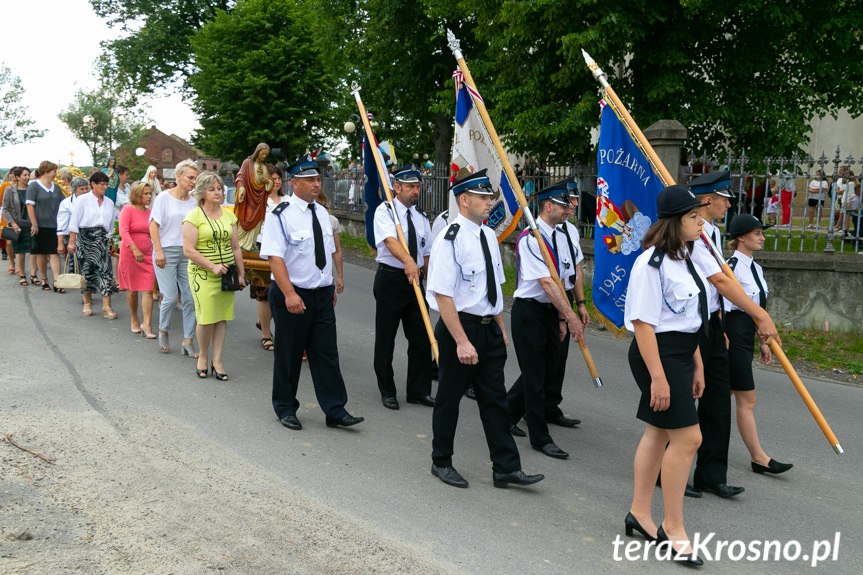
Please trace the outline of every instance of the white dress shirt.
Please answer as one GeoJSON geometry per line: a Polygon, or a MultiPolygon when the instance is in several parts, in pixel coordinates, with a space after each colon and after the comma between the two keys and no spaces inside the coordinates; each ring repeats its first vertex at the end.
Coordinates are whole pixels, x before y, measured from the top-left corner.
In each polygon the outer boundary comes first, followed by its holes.
{"type": "Polygon", "coordinates": [[[452,297],[457,311],[480,316],[498,315],[503,309],[503,298],[500,286],[505,280],[499,247],[494,231],[484,225],[479,226],[459,214],[452,223],[458,223],[460,227],[455,239],[451,240],[441,237],[432,247],[429,264],[429,276],[427,284],[426,297],[431,308],[440,312],[435,296],[439,294],[452,297]],[[492,306],[487,299],[485,261],[481,245],[480,232],[486,235],[495,275],[495,284],[497,292],[496,306],[492,306]]]}
{"type": "Polygon", "coordinates": [[[267,225],[263,227],[260,253],[260,257],[265,260],[272,256],[280,257],[284,260],[292,284],[298,288],[311,289],[333,285],[332,254],[335,250],[333,231],[328,213],[322,205],[314,201],[314,215],[320,224],[324,242],[324,251],[326,262],[323,271],[317,267],[315,261],[315,248],[312,224],[312,211],[309,204],[297,196],[293,196],[287,201],[288,205],[279,215],[272,213],[267,217],[267,225]]]}
{"type": "MultiPolygon", "coordinates": [[[[717,261],[704,241],[699,237],[694,243],[694,248],[691,257],[702,276],[709,278],[716,274],[723,274],[722,270],[717,261]]],[[[708,280],[705,284],[707,292],[708,310],[711,315],[720,309],[719,293],[708,280]]],[[[705,220],[703,226],[704,234],[713,239],[714,243],[719,250],[722,250],[722,239],[718,227],[705,220]]]]}
{"type": "Polygon", "coordinates": [[[57,220],[57,236],[69,236],[69,231],[68,229],[71,216],[73,202],[77,199],[74,193],[65,198],[61,202],[58,209],[57,220]]]}
{"type": "MultiPolygon", "coordinates": [[[[637,258],[631,269],[625,304],[624,315],[625,327],[634,333],[633,320],[639,320],[653,326],[655,333],[672,332],[696,333],[702,324],[699,312],[699,289],[688,269],[685,261],[674,261],[666,255],[658,269],[648,264],[655,251],[655,246],[651,246],[637,258]]],[[[708,284],[703,272],[695,266],[703,284],[708,284]]]]}
{"type": "MultiPolygon", "coordinates": [[[[754,262],[753,258],[744,254],[739,251],[735,251],[732,257],[737,258],[737,262],[734,268],[734,272],[742,287],[747,296],[756,304],[760,306],[759,297],[759,288],[753,275],[751,267],[754,262]]],[[[766,280],[764,279],[763,270],[759,264],[755,263],[755,267],[764,290],[766,300],[769,290],[766,280]]],[[[742,309],[734,305],[729,299],[724,299],[724,309],[728,311],[738,310],[742,309]]]]}
{"type": "Polygon", "coordinates": [[[395,198],[392,203],[384,202],[377,207],[374,216],[374,232],[377,251],[376,262],[402,269],[405,265],[393,255],[385,244],[385,239],[389,237],[398,239],[395,223],[393,219],[391,205],[394,204],[406,242],[409,242],[408,212],[415,229],[417,244],[417,252],[416,263],[421,269],[431,252],[431,229],[427,218],[417,210],[415,206],[407,207],[395,198]]]}
{"type": "MultiPolygon", "coordinates": [[[[513,296],[520,299],[532,299],[544,303],[550,303],[550,299],[538,280],[543,278],[547,278],[551,276],[548,266],[544,263],[537,239],[529,233],[518,238],[517,247],[517,287],[513,296]]],[[[554,229],[540,218],[535,221],[543,237],[551,246],[554,229]]],[[[557,273],[560,273],[559,264],[557,273]]]]}
{"type": "Polygon", "coordinates": [[[80,229],[87,228],[101,227],[110,234],[113,230],[114,212],[114,204],[108,197],[103,196],[101,206],[98,199],[92,191],[91,191],[76,198],[72,206],[68,227],[68,232],[80,233],[80,229]]]}

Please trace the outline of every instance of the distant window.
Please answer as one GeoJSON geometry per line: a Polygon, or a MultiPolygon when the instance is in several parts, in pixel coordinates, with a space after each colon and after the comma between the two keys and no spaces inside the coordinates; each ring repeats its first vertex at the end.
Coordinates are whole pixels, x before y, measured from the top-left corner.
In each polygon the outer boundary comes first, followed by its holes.
{"type": "Polygon", "coordinates": [[[170,148],[166,148],[162,150],[162,163],[170,165],[173,163],[173,150],[170,148]]]}
{"type": "Polygon", "coordinates": [[[202,163],[201,166],[202,171],[203,171],[207,170],[207,166],[206,163],[202,163]]]}

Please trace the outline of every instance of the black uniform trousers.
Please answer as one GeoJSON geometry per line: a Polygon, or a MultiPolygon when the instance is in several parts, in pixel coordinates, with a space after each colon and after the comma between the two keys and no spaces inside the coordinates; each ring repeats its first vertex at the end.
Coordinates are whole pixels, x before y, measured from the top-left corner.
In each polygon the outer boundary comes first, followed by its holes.
{"type": "Polygon", "coordinates": [[[494,471],[501,473],[510,473],[521,469],[520,458],[516,444],[509,432],[510,427],[506,396],[504,370],[507,354],[502,333],[494,317],[482,318],[460,312],[459,316],[465,333],[477,352],[479,362],[475,365],[462,364],[457,358],[457,346],[441,318],[437,323],[434,331],[439,347],[439,382],[433,414],[433,463],[438,466],[451,466],[455,433],[459,414],[459,404],[468,385],[473,384],[494,471]]]}
{"type": "Polygon", "coordinates": [[[431,396],[431,386],[432,365],[429,361],[431,346],[413,286],[407,279],[402,269],[380,264],[374,280],[373,292],[376,300],[374,359],[373,363],[379,389],[383,397],[395,397],[397,393],[392,365],[396,336],[401,322],[408,345],[407,398],[431,396]]]}
{"type": "Polygon", "coordinates": [[[698,404],[699,423],[702,435],[702,443],[698,450],[694,479],[695,485],[713,486],[727,483],[726,477],[731,424],[731,405],[728,352],[726,346],[724,333],[719,313],[713,313],[708,324],[709,342],[703,329],[699,333],[699,348],[704,367],[705,388],[698,404]]]}
{"type": "MultiPolygon", "coordinates": [[[[566,335],[561,342],[558,336],[557,340],[559,344],[559,360],[556,368],[552,370],[551,374],[547,379],[545,403],[545,416],[547,420],[555,419],[564,415],[559,406],[563,402],[562,393],[562,389],[565,376],[566,367],[571,339],[571,335],[567,327],[566,335]]],[[[571,289],[566,292],[571,307],[574,300],[571,289]]]]}
{"type": "Polygon", "coordinates": [[[558,312],[551,303],[541,303],[532,299],[516,298],[513,302],[511,314],[512,338],[521,374],[507,394],[511,423],[516,423],[524,416],[527,423],[530,441],[533,446],[540,447],[552,442],[546,421],[546,389],[559,367],[559,357],[560,349],[558,312]]]}
{"type": "Polygon", "coordinates": [[[275,328],[275,338],[272,402],[278,418],[296,414],[299,404],[296,398],[298,383],[302,367],[302,357],[305,349],[318,403],[325,414],[328,422],[334,422],[349,414],[344,407],[347,401],[347,393],[340,369],[337,342],[336,324],[333,304],[334,286],[328,286],[312,290],[295,287],[296,292],[304,302],[306,309],[302,314],[292,314],[287,310],[283,292],[273,280],[269,292],[269,300],[275,328]]]}

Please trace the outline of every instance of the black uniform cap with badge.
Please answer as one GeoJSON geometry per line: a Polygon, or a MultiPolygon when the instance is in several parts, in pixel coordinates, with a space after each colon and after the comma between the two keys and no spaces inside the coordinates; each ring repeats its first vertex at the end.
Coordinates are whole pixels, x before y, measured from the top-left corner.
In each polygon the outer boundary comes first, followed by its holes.
{"type": "Polygon", "coordinates": [[[727,234],[730,239],[736,239],[758,228],[765,229],[773,227],[772,225],[762,223],[759,219],[750,214],[739,214],[732,219],[727,228],[727,234]]]}
{"type": "Polygon", "coordinates": [[[419,168],[416,164],[408,164],[397,169],[393,174],[396,182],[411,183],[420,183],[422,180],[422,174],[419,168]]]}
{"type": "Polygon", "coordinates": [[[288,166],[287,170],[289,178],[300,178],[320,176],[320,173],[318,164],[310,154],[304,154],[298,158],[294,163],[288,166]]]}
{"type": "Polygon", "coordinates": [[[732,197],[730,190],[731,180],[730,173],[727,169],[722,171],[709,173],[698,177],[689,182],[689,189],[696,195],[701,195],[711,193],[715,193],[720,196],[728,198],[732,197]]]}
{"type": "Polygon", "coordinates": [[[468,192],[479,195],[485,195],[497,197],[499,192],[495,192],[487,175],[487,169],[483,169],[451,183],[450,191],[456,196],[464,192],[468,192]]]}
{"type": "Polygon", "coordinates": [[[673,185],[665,188],[657,195],[657,214],[658,218],[670,218],[685,214],[694,208],[705,207],[709,205],[709,202],[701,203],[687,185],[673,185]]]}
{"type": "MultiPolygon", "coordinates": [[[[571,205],[570,198],[572,195],[570,186],[575,184],[574,178],[568,178],[540,190],[535,196],[537,202],[547,200],[557,205],[568,207],[571,205]]],[[[577,185],[575,185],[575,197],[577,197],[577,185]]]]}

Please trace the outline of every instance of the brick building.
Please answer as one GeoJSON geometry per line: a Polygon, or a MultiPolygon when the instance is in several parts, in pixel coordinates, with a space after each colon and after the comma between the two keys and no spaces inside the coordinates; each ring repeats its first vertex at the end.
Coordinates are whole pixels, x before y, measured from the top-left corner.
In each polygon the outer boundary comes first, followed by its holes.
{"type": "Polygon", "coordinates": [[[168,135],[160,131],[155,125],[145,131],[139,143],[116,150],[114,154],[120,163],[128,166],[153,165],[158,168],[158,174],[162,176],[165,182],[175,181],[174,167],[180,162],[186,159],[190,159],[197,162],[200,170],[218,171],[222,160],[210,157],[195,148],[187,141],[174,134],[168,135]],[[135,156],[135,150],[140,147],[146,149],[141,159],[135,156]]]}

